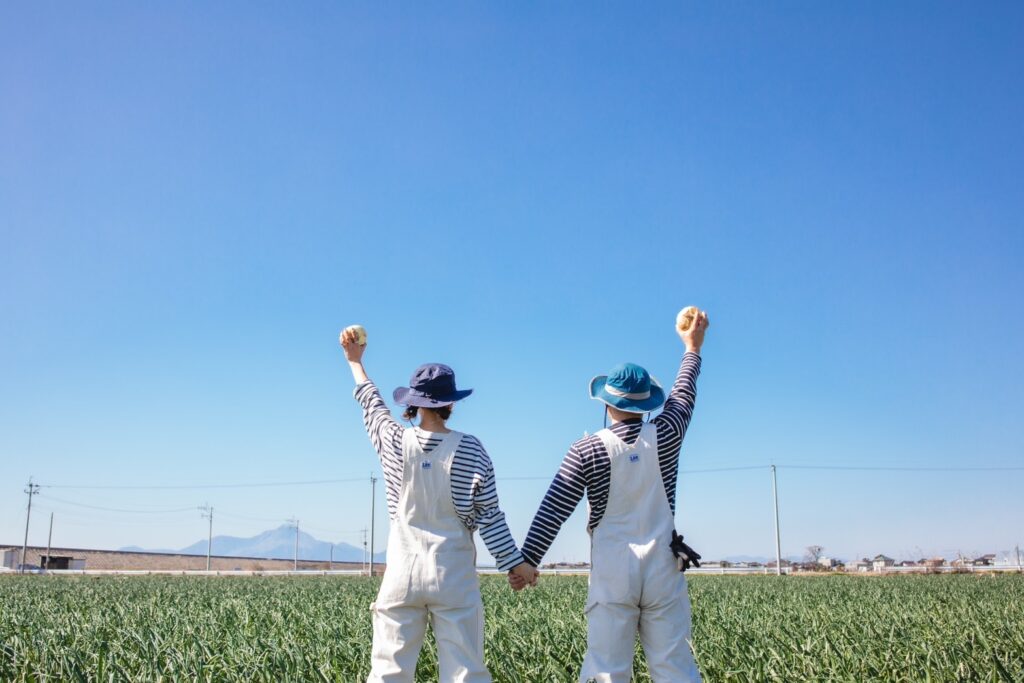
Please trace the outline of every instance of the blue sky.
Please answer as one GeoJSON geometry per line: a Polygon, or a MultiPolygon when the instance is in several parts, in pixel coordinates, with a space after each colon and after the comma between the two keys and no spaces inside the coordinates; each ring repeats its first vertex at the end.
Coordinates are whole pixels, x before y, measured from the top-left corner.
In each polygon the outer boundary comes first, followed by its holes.
{"type": "MultiPolygon", "coordinates": [[[[629,359],[670,383],[682,350],[671,326],[677,309],[695,303],[711,314],[696,414],[682,454],[685,469],[777,464],[1020,467],[1022,392],[1024,106],[1020,85],[1022,9],[1014,4],[734,4],[716,7],[422,4],[20,4],[0,9],[0,538],[21,542],[26,480],[73,485],[193,485],[366,477],[380,469],[363,432],[337,330],[358,321],[369,330],[368,371],[389,395],[421,361],[447,361],[476,393],[457,410],[452,427],[478,435],[493,456],[509,524],[520,540],[568,444],[601,425],[601,409],[585,396],[589,378],[629,359]]],[[[866,472],[783,470],[779,474],[784,555],[816,542],[838,556],[996,551],[1024,542],[1018,518],[1024,472],[866,472]]],[[[205,535],[205,521],[187,508],[208,501],[221,511],[214,532],[248,536],[295,515],[319,538],[356,542],[368,515],[368,482],[329,485],[205,490],[45,490],[29,540],[44,543],[47,511],[56,510],[55,544],[85,546],[184,546],[205,535]],[[70,505],[80,504],[151,512],[122,513],[70,505]]],[[[770,479],[766,470],[683,474],[677,525],[705,556],[773,553],[770,479]]],[[[580,513],[569,522],[547,559],[584,559],[588,543],[580,513]]],[[[380,539],[387,513],[378,495],[380,539]]]]}

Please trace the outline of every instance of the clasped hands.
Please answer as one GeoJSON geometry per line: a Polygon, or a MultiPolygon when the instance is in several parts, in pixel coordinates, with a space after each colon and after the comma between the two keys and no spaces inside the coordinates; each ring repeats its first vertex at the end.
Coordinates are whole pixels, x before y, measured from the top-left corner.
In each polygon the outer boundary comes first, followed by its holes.
{"type": "Polygon", "coordinates": [[[539,575],[539,570],[527,562],[522,562],[511,570],[508,574],[509,584],[514,591],[519,591],[528,586],[536,586],[539,575]]]}

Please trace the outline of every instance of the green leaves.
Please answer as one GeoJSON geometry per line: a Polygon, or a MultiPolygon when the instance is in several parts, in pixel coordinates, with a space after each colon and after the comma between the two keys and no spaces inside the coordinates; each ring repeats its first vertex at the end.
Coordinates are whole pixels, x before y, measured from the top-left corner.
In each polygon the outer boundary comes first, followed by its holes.
{"type": "MultiPolygon", "coordinates": [[[[372,628],[369,608],[380,580],[348,577],[104,577],[0,576],[0,681],[321,681],[325,683],[365,680],[369,667],[372,628]]],[[[850,577],[694,576],[689,578],[694,617],[694,648],[706,681],[1024,681],[1024,576],[941,576],[850,577]]],[[[575,681],[586,647],[586,623],[583,610],[587,589],[584,577],[545,577],[538,588],[513,595],[503,576],[481,578],[486,615],[485,642],[487,663],[496,682],[575,681]]],[[[438,680],[434,640],[429,636],[417,668],[417,680],[438,680]]],[[[637,681],[649,681],[639,646],[634,663],[637,681]]]]}

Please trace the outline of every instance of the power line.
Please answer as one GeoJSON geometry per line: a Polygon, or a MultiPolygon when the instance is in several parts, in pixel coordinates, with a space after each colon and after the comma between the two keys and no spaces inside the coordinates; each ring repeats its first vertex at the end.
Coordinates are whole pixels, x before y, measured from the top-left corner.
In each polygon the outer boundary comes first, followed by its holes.
{"type": "Polygon", "coordinates": [[[271,518],[257,517],[246,515],[242,515],[234,513],[219,511],[219,515],[230,518],[249,521],[266,522],[281,524],[281,520],[279,517],[271,518]]]}
{"type": "Polygon", "coordinates": [[[778,465],[778,469],[819,470],[850,471],[894,471],[917,472],[992,472],[1015,471],[1024,471],[1024,466],[997,466],[989,467],[981,466],[959,467],[929,466],[859,466],[805,465],[778,465]]]}
{"type": "Polygon", "coordinates": [[[708,473],[753,470],[762,470],[769,469],[771,465],[750,465],[746,466],[725,467],[715,468],[691,469],[680,469],[679,474],[708,473]]]}
{"type": "MultiPolygon", "coordinates": [[[[350,477],[346,478],[272,482],[205,484],[159,485],[87,485],[65,484],[43,484],[38,486],[51,489],[102,490],[178,490],[233,489],[319,485],[362,482],[366,480],[362,477],[350,477]]],[[[795,470],[874,471],[938,472],[991,472],[1024,471],[1024,466],[901,466],[777,464],[776,468],[795,470]]],[[[770,464],[706,468],[680,469],[679,474],[695,474],[770,469],[770,464]]],[[[552,476],[523,475],[499,477],[499,481],[550,481],[552,476]]]]}
{"type": "Polygon", "coordinates": [[[273,482],[251,483],[203,484],[183,485],[71,485],[63,484],[55,485],[49,484],[39,485],[45,488],[60,489],[125,490],[185,490],[249,488],[297,486],[360,482],[364,481],[364,477],[355,478],[273,482]]]}
{"type": "Polygon", "coordinates": [[[168,509],[143,509],[115,508],[86,504],[68,500],[44,494],[37,494],[43,499],[85,508],[104,511],[126,513],[157,514],[174,513],[194,510],[194,506],[182,508],[168,509]]]}
{"type": "MultiPolygon", "coordinates": [[[[195,506],[170,509],[113,508],[82,503],[43,494],[35,494],[46,501],[53,501],[68,505],[101,511],[128,514],[140,513],[145,514],[164,514],[182,512],[191,512],[195,510],[195,506]]],[[[218,509],[218,515],[226,518],[263,523],[280,523],[280,518],[272,518],[258,517],[227,512],[218,509]]],[[[360,533],[360,530],[350,530],[342,531],[323,527],[304,525],[305,528],[323,532],[341,535],[351,535],[360,533]]],[[[52,508],[46,507],[49,512],[52,508]]],[[[208,514],[204,511],[204,517],[208,514]]],[[[204,510],[205,506],[199,509],[204,510]]]]}

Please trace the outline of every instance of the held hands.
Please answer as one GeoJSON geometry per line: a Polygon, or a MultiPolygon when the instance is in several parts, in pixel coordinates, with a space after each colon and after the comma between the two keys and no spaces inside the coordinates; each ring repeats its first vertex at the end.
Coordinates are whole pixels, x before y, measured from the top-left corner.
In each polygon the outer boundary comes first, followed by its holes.
{"type": "Polygon", "coordinates": [[[677,324],[676,330],[684,344],[688,352],[700,353],[704,340],[705,332],[709,325],[709,320],[706,311],[701,310],[697,310],[693,316],[693,320],[687,327],[683,328],[677,324]]]}
{"type": "Polygon", "coordinates": [[[539,573],[537,569],[527,562],[522,562],[511,570],[508,574],[509,583],[512,589],[517,592],[528,586],[536,586],[539,573]]]}

